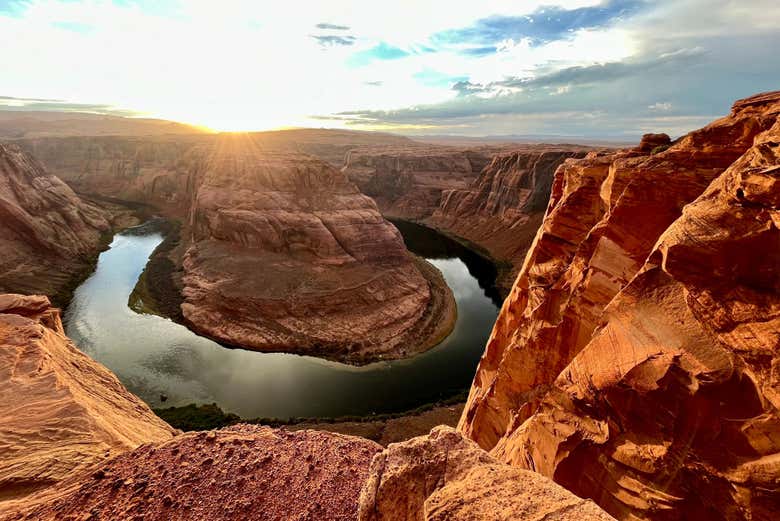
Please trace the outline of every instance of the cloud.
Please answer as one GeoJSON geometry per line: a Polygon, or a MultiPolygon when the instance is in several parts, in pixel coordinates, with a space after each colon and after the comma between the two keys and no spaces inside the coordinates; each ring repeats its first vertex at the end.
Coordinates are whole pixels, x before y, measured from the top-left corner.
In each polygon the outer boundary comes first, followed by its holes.
{"type": "Polygon", "coordinates": [[[652,111],[666,112],[671,111],[673,107],[672,103],[666,102],[657,102],[648,106],[648,109],[652,111]]]}
{"type": "Polygon", "coordinates": [[[333,24],[329,23],[319,23],[314,26],[318,29],[328,30],[345,31],[350,30],[349,26],[333,24]]]}
{"type": "Polygon", "coordinates": [[[325,47],[332,46],[350,46],[354,44],[356,39],[354,36],[348,35],[344,36],[336,35],[311,35],[311,38],[315,39],[320,45],[325,47]]]}
{"type": "Polygon", "coordinates": [[[395,60],[409,56],[410,53],[400,48],[390,45],[383,41],[368,49],[357,52],[349,58],[348,64],[355,67],[360,67],[378,60],[382,61],[391,60],[395,60]]]}
{"type": "Polygon", "coordinates": [[[445,2],[441,0],[397,0],[378,11],[374,3],[355,0],[265,2],[230,0],[218,6],[204,0],[33,0],[0,2],[0,93],[29,98],[26,102],[0,98],[0,105],[41,109],[107,111],[129,108],[159,117],[227,129],[251,129],[328,124],[335,127],[376,128],[476,135],[528,133],[632,136],[650,130],[677,132],[727,111],[732,100],[780,86],[775,48],[780,48],[780,13],[774,0],[482,0],[478,2],[445,2]]]}
{"type": "Polygon", "coordinates": [[[493,16],[479,20],[474,24],[468,27],[443,31],[433,35],[432,40],[438,44],[451,44],[466,46],[461,52],[473,55],[481,55],[496,52],[498,43],[507,40],[527,40],[532,45],[540,45],[550,41],[570,38],[575,31],[604,27],[614,23],[618,20],[637,14],[648,5],[643,0],[611,0],[602,5],[591,6],[572,9],[556,6],[542,7],[530,14],[521,16],[493,16]]]}
{"type": "Polygon", "coordinates": [[[32,111],[88,113],[132,117],[145,115],[143,113],[135,110],[124,109],[106,104],[82,103],[71,103],[61,100],[37,98],[24,98],[8,96],[0,96],[0,111],[32,111]]]}

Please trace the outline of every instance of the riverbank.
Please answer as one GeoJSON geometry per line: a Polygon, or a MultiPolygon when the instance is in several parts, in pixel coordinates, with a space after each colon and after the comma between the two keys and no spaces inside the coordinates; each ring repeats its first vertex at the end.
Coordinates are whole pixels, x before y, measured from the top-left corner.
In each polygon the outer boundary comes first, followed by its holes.
{"type": "Polygon", "coordinates": [[[293,418],[289,420],[282,420],[262,418],[252,419],[243,419],[234,414],[226,413],[214,404],[195,406],[174,407],[154,410],[157,415],[174,427],[186,431],[196,431],[216,429],[240,423],[247,423],[271,426],[293,431],[308,429],[325,431],[363,437],[384,445],[397,442],[428,433],[436,425],[456,426],[465,405],[466,394],[465,390],[449,399],[421,406],[413,410],[400,413],[336,418],[293,418]]]}
{"type": "Polygon", "coordinates": [[[83,260],[83,266],[77,271],[71,274],[55,293],[49,296],[52,305],[66,311],[73,297],[75,291],[95,270],[100,254],[108,249],[115,235],[127,229],[138,225],[152,217],[152,208],[147,205],[87,194],[77,193],[82,199],[102,208],[110,217],[111,229],[103,233],[93,254],[83,260]]]}
{"type": "MultiPolygon", "coordinates": [[[[428,284],[431,297],[422,316],[406,334],[412,340],[391,351],[382,352],[380,356],[350,350],[349,346],[331,345],[316,346],[301,353],[290,350],[281,350],[272,352],[289,352],[357,366],[366,365],[375,362],[408,358],[424,352],[436,346],[451,333],[457,321],[457,306],[454,297],[441,272],[422,257],[409,253],[413,262],[428,284]]],[[[181,269],[172,259],[172,252],[180,245],[181,223],[160,219],[154,230],[165,236],[163,241],[153,252],[128,300],[129,307],[139,313],[153,314],[170,319],[206,337],[205,333],[195,330],[182,314],[181,307],[183,300],[180,288],[181,269]]],[[[253,350],[245,346],[229,344],[219,341],[224,347],[253,350]]]]}

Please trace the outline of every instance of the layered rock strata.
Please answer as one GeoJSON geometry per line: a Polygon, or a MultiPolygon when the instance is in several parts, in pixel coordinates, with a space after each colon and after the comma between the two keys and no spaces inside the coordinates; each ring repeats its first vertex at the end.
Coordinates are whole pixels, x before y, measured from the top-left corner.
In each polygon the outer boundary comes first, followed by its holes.
{"type": "Polygon", "coordinates": [[[585,152],[581,150],[554,149],[546,151],[544,145],[532,149],[497,154],[468,187],[444,191],[439,207],[425,222],[484,248],[495,259],[507,263],[512,266],[499,275],[498,285],[508,292],[521,266],[526,253],[540,224],[549,200],[554,172],[567,158],[584,157],[585,152]]]}
{"type": "Polygon", "coordinates": [[[105,212],[80,198],[60,179],[46,172],[40,164],[16,146],[0,144],[0,291],[12,291],[22,293],[43,293],[57,296],[70,284],[72,279],[88,268],[102,245],[103,237],[110,229],[105,212]]]}
{"type": "Polygon", "coordinates": [[[64,334],[58,309],[52,307],[46,297],[2,294],[0,298],[0,397],[0,492],[0,510],[7,501],[20,498],[38,489],[57,483],[74,473],[118,453],[132,449],[143,443],[158,442],[169,438],[176,432],[158,417],[139,399],[128,392],[111,372],[82,353],[64,334]]]}
{"type": "MultiPolygon", "coordinates": [[[[192,134],[180,135],[47,137],[18,140],[18,144],[43,163],[49,171],[59,176],[80,193],[119,199],[153,206],[155,210],[171,217],[184,218],[195,186],[190,185],[187,158],[194,149],[212,146],[229,138],[231,134],[192,134]]],[[[288,130],[234,135],[250,142],[257,151],[295,153],[311,155],[340,168],[348,151],[356,147],[413,143],[408,138],[381,133],[307,129],[288,130]]]]}
{"type": "Polygon", "coordinates": [[[514,468],[499,462],[471,441],[465,439],[450,427],[437,427],[428,435],[391,445],[375,457],[371,464],[370,473],[361,493],[358,520],[363,521],[456,521],[478,520],[513,521],[535,520],[562,521],[608,521],[614,519],[592,502],[581,499],[536,473],[514,468]]]}
{"type": "Polygon", "coordinates": [[[448,147],[416,144],[412,146],[394,147],[359,147],[348,152],[345,158],[343,170],[362,192],[373,198],[384,215],[411,220],[421,220],[431,216],[440,206],[443,192],[454,189],[465,189],[476,179],[480,171],[490,162],[490,158],[497,149],[448,147]]]}
{"type": "Polygon", "coordinates": [[[183,260],[183,316],[192,329],[229,344],[264,351],[292,351],[359,363],[379,358],[399,358],[433,346],[451,330],[455,314],[455,302],[439,271],[408,253],[399,232],[380,215],[374,202],[347,180],[343,173],[314,158],[300,155],[258,152],[242,140],[229,140],[207,155],[192,159],[191,173],[197,184],[183,241],[187,248],[183,260]]]}
{"type": "Polygon", "coordinates": [[[500,460],[547,475],[577,494],[594,500],[619,519],[769,519],[780,507],[780,441],[779,384],[775,374],[780,350],[780,184],[780,122],[780,93],[768,93],[737,102],[729,115],[670,144],[665,137],[649,136],[637,149],[567,161],[557,172],[547,213],[512,291],[503,307],[481,361],[459,429],[500,460]]]}

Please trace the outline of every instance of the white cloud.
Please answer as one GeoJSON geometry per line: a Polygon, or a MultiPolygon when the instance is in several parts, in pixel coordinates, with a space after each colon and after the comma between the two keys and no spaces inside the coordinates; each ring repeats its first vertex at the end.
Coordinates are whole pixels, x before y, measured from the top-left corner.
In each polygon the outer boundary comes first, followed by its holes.
{"type": "Polygon", "coordinates": [[[671,111],[673,107],[672,103],[668,102],[657,102],[648,106],[648,109],[652,111],[662,112],[666,112],[671,111]]]}

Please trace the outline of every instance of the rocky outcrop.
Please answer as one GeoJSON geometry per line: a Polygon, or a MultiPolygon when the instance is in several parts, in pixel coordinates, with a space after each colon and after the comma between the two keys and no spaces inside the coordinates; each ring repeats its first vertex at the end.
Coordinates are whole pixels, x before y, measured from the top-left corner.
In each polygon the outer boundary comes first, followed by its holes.
{"type": "Polygon", "coordinates": [[[89,516],[95,519],[127,520],[252,520],[287,521],[320,520],[346,521],[355,519],[360,488],[366,478],[371,459],[382,447],[368,440],[315,431],[284,432],[265,427],[240,425],[217,431],[183,434],[163,443],[143,446],[74,476],[56,487],[33,496],[17,509],[0,515],[2,520],[79,520],[89,516]]]}
{"type": "Polygon", "coordinates": [[[432,215],[440,205],[443,192],[454,189],[464,189],[474,180],[496,150],[488,147],[471,149],[417,144],[403,147],[362,147],[351,150],[347,153],[343,169],[351,181],[355,183],[363,193],[373,198],[384,215],[412,220],[422,220],[432,215]]]}
{"type": "Polygon", "coordinates": [[[23,293],[43,293],[54,296],[66,287],[72,278],[88,267],[100,248],[102,234],[108,232],[110,228],[103,211],[79,198],[64,182],[44,170],[40,164],[16,146],[0,144],[0,291],[11,291],[23,293]]]}
{"type": "Polygon", "coordinates": [[[557,171],[545,218],[509,298],[505,302],[482,359],[459,428],[502,461],[547,475],[582,497],[590,497],[619,519],[769,519],[780,507],[778,484],[780,455],[777,369],[780,346],[780,238],[778,227],[780,93],[769,93],[737,102],[729,115],[659,151],[657,137],[648,138],[638,149],[568,161],[557,171]]]}
{"type": "Polygon", "coordinates": [[[550,195],[554,172],[566,158],[583,157],[587,153],[581,150],[540,146],[497,154],[468,187],[444,191],[440,205],[426,223],[447,231],[482,247],[495,259],[509,263],[512,267],[500,276],[499,285],[507,291],[511,286],[543,217],[550,195]]]}
{"type": "Polygon", "coordinates": [[[430,434],[390,446],[372,460],[369,476],[361,492],[358,520],[363,521],[440,521],[495,520],[518,521],[529,520],[570,521],[609,520],[614,519],[592,502],[580,499],[548,479],[533,472],[517,469],[501,463],[451,428],[437,426],[430,434]]]}
{"type": "Polygon", "coordinates": [[[399,232],[380,215],[373,201],[362,193],[339,171],[309,156],[255,151],[251,141],[228,137],[217,149],[192,160],[191,173],[198,182],[184,236],[187,247],[183,262],[183,316],[192,329],[229,344],[264,351],[283,351],[324,356],[357,363],[378,359],[403,357],[435,345],[452,328],[455,313],[454,300],[439,271],[412,256],[406,250],[399,232]]]}
{"type": "Polygon", "coordinates": [[[154,415],[142,401],[128,392],[111,372],[82,353],[64,334],[58,309],[52,308],[46,297],[3,294],[0,298],[0,397],[0,500],[0,511],[10,501],[63,480],[71,474],[118,453],[132,449],[141,444],[165,440],[174,434],[174,430],[154,415]]]}

